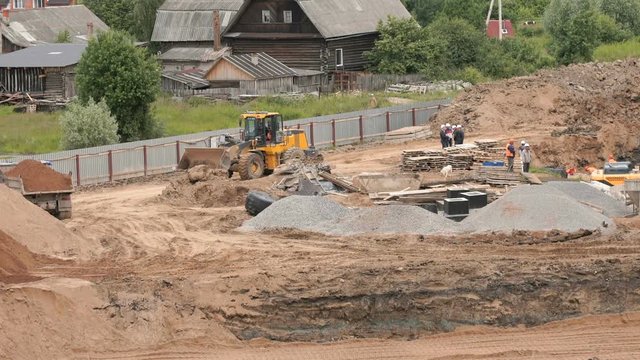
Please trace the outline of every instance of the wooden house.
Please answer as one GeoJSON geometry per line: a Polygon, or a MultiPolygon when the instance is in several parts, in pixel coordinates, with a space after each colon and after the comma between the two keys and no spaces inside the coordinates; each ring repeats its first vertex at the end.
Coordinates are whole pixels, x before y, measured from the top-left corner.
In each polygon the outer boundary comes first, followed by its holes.
{"type": "Polygon", "coordinates": [[[87,45],[83,44],[45,44],[39,46],[31,47],[6,54],[0,55],[0,92],[12,94],[17,93],[28,93],[32,98],[68,99],[76,96],[75,75],[75,69],[87,45]]]}
{"type": "Polygon", "coordinates": [[[400,0],[246,0],[223,34],[223,38],[232,48],[234,54],[266,53],[290,67],[328,72],[337,71],[359,71],[365,69],[369,63],[363,53],[372,49],[375,41],[378,37],[377,26],[379,22],[387,20],[389,16],[400,18],[407,18],[411,16],[400,0]]]}
{"type": "Polygon", "coordinates": [[[5,53],[37,45],[49,43],[56,43],[58,36],[65,31],[69,33],[69,39],[71,43],[86,44],[92,32],[106,31],[110,28],[87,8],[83,4],[74,6],[51,6],[34,9],[12,10],[8,12],[8,16],[3,18],[0,22],[0,52],[5,53]]]}
{"type": "Polygon", "coordinates": [[[0,8],[3,12],[11,10],[20,9],[30,9],[41,8],[51,6],[63,6],[76,5],[76,0],[0,0],[0,8]]]}

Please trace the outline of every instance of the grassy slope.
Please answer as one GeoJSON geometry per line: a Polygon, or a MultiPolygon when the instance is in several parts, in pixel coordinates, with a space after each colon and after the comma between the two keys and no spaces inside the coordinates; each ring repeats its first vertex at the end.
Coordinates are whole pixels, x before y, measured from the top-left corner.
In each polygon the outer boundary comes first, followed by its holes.
{"type": "Polygon", "coordinates": [[[639,37],[619,43],[605,44],[602,45],[597,48],[594,53],[594,60],[602,62],[608,62],[623,59],[640,57],[640,37],[639,37]]]}
{"type": "MultiPolygon", "coordinates": [[[[154,105],[154,112],[164,127],[166,136],[186,134],[235,127],[240,114],[247,110],[267,110],[281,112],[285,119],[295,119],[360,110],[368,108],[370,95],[332,95],[319,98],[310,97],[300,100],[277,98],[262,98],[246,104],[240,105],[225,102],[211,103],[200,101],[178,102],[165,98],[158,99],[154,105]]],[[[59,113],[39,113],[35,114],[13,113],[10,107],[0,105],[0,154],[22,154],[51,152],[60,150],[60,131],[58,123],[59,113]]],[[[425,101],[446,98],[446,94],[434,94],[424,95],[408,94],[404,95],[377,93],[378,108],[392,105],[386,98],[387,96],[408,98],[417,101],[425,101]]]]}

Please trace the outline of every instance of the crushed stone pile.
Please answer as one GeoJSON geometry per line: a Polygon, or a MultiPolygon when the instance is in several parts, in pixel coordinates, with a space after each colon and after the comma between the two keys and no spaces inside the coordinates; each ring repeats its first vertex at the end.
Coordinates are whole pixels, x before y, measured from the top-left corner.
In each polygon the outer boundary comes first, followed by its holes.
{"type": "Polygon", "coordinates": [[[65,190],[73,190],[72,180],[70,176],[59,173],[39,161],[33,160],[22,160],[17,166],[5,173],[6,176],[15,178],[20,177],[22,178],[24,187],[27,192],[43,192],[65,190]]]}
{"type": "Polygon", "coordinates": [[[338,236],[347,236],[361,234],[430,234],[456,231],[457,224],[449,220],[420,208],[412,206],[391,206],[356,209],[349,209],[326,198],[320,197],[290,196],[275,203],[258,215],[244,223],[242,229],[252,231],[293,229],[320,233],[338,236]]]}
{"type": "Polygon", "coordinates": [[[474,133],[492,134],[497,133],[507,136],[519,136],[529,138],[535,133],[537,138],[534,142],[530,142],[538,160],[547,165],[557,165],[568,164],[580,167],[588,165],[602,166],[609,153],[635,161],[640,160],[637,140],[640,130],[636,123],[640,115],[640,62],[637,58],[609,63],[589,63],[572,65],[555,69],[544,69],[530,76],[519,77],[476,86],[461,93],[451,106],[438,113],[436,120],[432,122],[434,128],[447,122],[464,124],[470,136],[474,133]]]}
{"type": "Polygon", "coordinates": [[[548,182],[547,184],[561,191],[567,195],[584,204],[602,210],[603,214],[609,217],[622,217],[628,214],[629,212],[624,202],[616,199],[593,187],[586,183],[569,181],[548,182]]]}
{"type": "Polygon", "coordinates": [[[547,231],[556,230],[570,232],[582,230],[602,230],[604,234],[615,230],[615,223],[608,217],[581,203],[552,186],[546,185],[537,186],[525,185],[513,189],[501,198],[495,201],[484,208],[472,214],[462,222],[463,228],[471,232],[510,232],[515,230],[534,231],[547,231]]]}
{"type": "Polygon", "coordinates": [[[78,237],[68,230],[63,223],[27,200],[18,192],[0,183],[0,230],[4,232],[21,244],[27,247],[31,252],[48,256],[66,259],[76,258],[81,259],[87,259],[91,257],[96,249],[100,249],[100,245],[78,237]]]}

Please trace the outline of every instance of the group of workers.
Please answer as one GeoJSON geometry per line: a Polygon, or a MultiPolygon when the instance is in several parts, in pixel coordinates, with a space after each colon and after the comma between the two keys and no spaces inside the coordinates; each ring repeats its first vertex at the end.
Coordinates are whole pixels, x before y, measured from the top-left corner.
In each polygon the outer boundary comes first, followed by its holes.
{"type": "Polygon", "coordinates": [[[441,144],[443,148],[451,147],[455,145],[460,145],[464,143],[464,139],[465,135],[462,125],[452,125],[448,123],[441,126],[440,133],[441,144]]]}
{"type": "MultiPolygon", "coordinates": [[[[528,173],[530,168],[530,164],[532,160],[532,155],[530,146],[527,142],[523,140],[519,146],[518,150],[522,164],[522,172],[528,173]]],[[[506,146],[506,155],[508,163],[507,170],[509,172],[514,172],[514,162],[516,155],[515,141],[512,138],[506,146]]]]}

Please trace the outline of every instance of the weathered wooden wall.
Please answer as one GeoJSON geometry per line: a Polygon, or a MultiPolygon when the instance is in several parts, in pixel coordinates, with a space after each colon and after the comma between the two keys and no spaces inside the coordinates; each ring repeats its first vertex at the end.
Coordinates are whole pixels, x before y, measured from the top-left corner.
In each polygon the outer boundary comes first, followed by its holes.
{"type": "Polygon", "coordinates": [[[264,52],[290,67],[304,69],[320,71],[322,66],[321,57],[323,49],[323,39],[278,39],[274,40],[264,39],[233,39],[231,42],[234,54],[244,54],[264,52]]]}
{"type": "Polygon", "coordinates": [[[344,71],[361,71],[366,69],[369,63],[364,53],[372,49],[378,36],[377,34],[367,34],[361,36],[332,40],[327,40],[327,48],[329,53],[328,60],[328,71],[333,71],[337,70],[344,71]],[[336,68],[336,49],[343,49],[343,62],[344,66],[336,68]]]}
{"type": "Polygon", "coordinates": [[[0,90],[4,89],[5,92],[9,93],[26,92],[30,93],[34,92],[41,93],[44,91],[44,69],[40,68],[0,68],[0,90]]]}
{"type": "Polygon", "coordinates": [[[314,26],[296,2],[291,0],[254,0],[237,21],[227,32],[274,33],[308,33],[319,34],[318,30],[314,26]],[[272,18],[272,23],[262,23],[262,10],[269,10],[272,18]],[[292,23],[284,23],[284,10],[292,11],[292,23]]]}
{"type": "Polygon", "coordinates": [[[230,64],[227,60],[223,58],[206,74],[206,79],[211,81],[214,80],[222,81],[237,80],[251,80],[254,78],[245,72],[239,69],[234,65],[230,64]]]}

